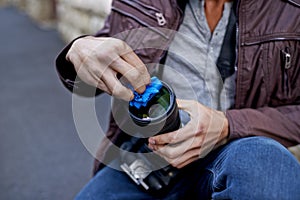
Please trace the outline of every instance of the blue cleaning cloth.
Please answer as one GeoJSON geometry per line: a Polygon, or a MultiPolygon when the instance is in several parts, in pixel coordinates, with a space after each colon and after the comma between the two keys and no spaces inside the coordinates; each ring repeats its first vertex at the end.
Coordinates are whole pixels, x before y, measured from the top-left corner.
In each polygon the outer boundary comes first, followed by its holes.
{"type": "Polygon", "coordinates": [[[155,76],[151,78],[151,82],[150,84],[146,86],[146,89],[143,94],[140,94],[135,91],[133,91],[134,93],[134,99],[129,102],[130,106],[135,106],[138,110],[141,106],[146,107],[148,102],[149,102],[154,95],[158,93],[162,86],[162,84],[160,80],[156,77],[155,76]]]}

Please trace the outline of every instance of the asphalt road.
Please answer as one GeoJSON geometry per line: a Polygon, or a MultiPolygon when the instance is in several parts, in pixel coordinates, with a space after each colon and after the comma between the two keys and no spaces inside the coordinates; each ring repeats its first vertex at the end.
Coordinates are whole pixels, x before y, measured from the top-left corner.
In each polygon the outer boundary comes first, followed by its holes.
{"type": "MultiPolygon", "coordinates": [[[[78,136],[73,118],[72,105],[72,95],[62,85],[57,76],[54,65],[55,57],[65,44],[60,38],[55,29],[46,29],[40,27],[21,12],[11,7],[0,8],[0,111],[0,200],[39,200],[43,199],[60,200],[72,199],[75,195],[91,177],[91,173],[93,158],[78,136]]],[[[107,106],[109,102],[106,97],[98,97],[99,106],[101,122],[104,127],[107,123],[107,106]]]]}

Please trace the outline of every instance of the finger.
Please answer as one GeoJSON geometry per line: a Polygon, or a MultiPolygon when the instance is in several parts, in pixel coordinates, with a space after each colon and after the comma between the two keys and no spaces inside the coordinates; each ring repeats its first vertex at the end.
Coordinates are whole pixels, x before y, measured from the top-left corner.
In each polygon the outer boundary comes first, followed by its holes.
{"type": "Polygon", "coordinates": [[[170,133],[166,133],[151,137],[148,139],[148,143],[149,143],[153,145],[162,145],[172,143],[176,140],[176,132],[168,132],[170,133]]]}
{"type": "Polygon", "coordinates": [[[175,144],[176,144],[189,139],[190,138],[197,136],[200,133],[196,126],[193,125],[196,124],[192,121],[189,121],[185,126],[175,131],[158,135],[151,137],[148,140],[149,143],[154,145],[175,144]]]}
{"type": "Polygon", "coordinates": [[[133,51],[127,53],[122,55],[121,57],[132,66],[134,66],[140,73],[144,82],[146,85],[150,83],[151,81],[149,73],[146,66],[140,59],[133,51]]]}
{"type": "Polygon", "coordinates": [[[83,68],[83,72],[84,70],[88,75],[85,76],[85,82],[93,86],[98,88],[103,91],[111,95],[112,95],[112,92],[101,79],[100,77],[102,77],[100,70],[95,70],[99,72],[97,73],[94,72],[96,71],[91,71],[85,70],[88,68],[83,68]]]}
{"type": "Polygon", "coordinates": [[[178,143],[174,145],[155,145],[149,144],[149,148],[160,153],[163,156],[169,159],[173,159],[177,158],[181,156],[186,152],[191,150],[192,149],[196,149],[196,148],[200,149],[202,145],[203,141],[203,136],[199,136],[197,137],[191,138],[180,143],[178,143]]]}
{"type": "MultiPolygon", "coordinates": [[[[99,89],[109,94],[110,95],[112,95],[112,91],[106,84],[101,78],[102,78],[104,72],[102,71],[100,67],[90,67],[82,66],[78,72],[77,73],[80,78],[88,84],[98,88],[99,89]]],[[[99,66],[99,63],[93,60],[89,60],[82,65],[97,66],[99,66]]],[[[107,69],[110,70],[112,69],[107,69]]]]}
{"type": "Polygon", "coordinates": [[[126,53],[121,55],[122,58],[133,66],[142,73],[146,73],[147,71],[147,69],[145,65],[144,64],[136,54],[131,50],[132,51],[130,51],[126,53]]]}
{"type": "Polygon", "coordinates": [[[133,92],[128,88],[121,84],[121,82],[117,79],[116,74],[116,72],[114,72],[111,70],[107,70],[105,76],[102,76],[102,79],[109,91],[111,91],[111,95],[117,98],[124,99],[122,100],[128,101],[132,100],[134,96],[133,92]]]}
{"type": "Polygon", "coordinates": [[[172,166],[177,168],[181,168],[185,166],[198,159],[199,159],[198,153],[199,151],[199,149],[193,149],[191,150],[186,152],[180,156],[176,158],[172,159],[166,159],[172,166]]]}
{"type": "MultiPolygon", "coordinates": [[[[135,91],[139,92],[137,93],[142,93],[145,91],[147,83],[145,81],[142,74],[133,66],[124,60],[120,57],[114,61],[110,66],[114,71],[118,72],[126,78],[126,80],[128,80],[133,87],[135,91]]],[[[123,78],[122,76],[121,79],[123,78]]]]}
{"type": "Polygon", "coordinates": [[[100,81],[99,79],[97,87],[98,88],[103,91],[110,95],[112,95],[112,92],[101,79],[100,81]]]}
{"type": "Polygon", "coordinates": [[[83,68],[80,68],[77,72],[76,80],[78,80],[78,79],[83,81],[89,85],[94,86],[92,87],[96,87],[97,85],[97,83],[99,79],[97,79],[91,75],[91,73],[87,70],[83,68]]]}
{"type": "Polygon", "coordinates": [[[151,146],[150,144],[149,148],[153,150],[154,152],[158,154],[162,157],[169,160],[175,159],[182,155],[182,151],[181,153],[180,148],[176,148],[172,147],[169,145],[159,145],[151,146]]]}
{"type": "MultiPolygon", "coordinates": [[[[89,62],[85,63],[81,63],[81,65],[79,66],[77,66],[77,75],[76,79],[78,80],[78,78],[83,81],[89,85],[94,86],[92,87],[97,87],[99,83],[101,80],[97,74],[98,74],[102,73],[98,70],[91,70],[91,69],[86,66],[92,62],[89,62]],[[94,71],[95,71],[97,72],[95,73],[94,71]]],[[[105,88],[100,87],[99,89],[104,90],[105,88]]]]}
{"type": "Polygon", "coordinates": [[[159,151],[154,152],[163,158],[174,167],[179,168],[181,168],[185,166],[198,159],[199,159],[199,151],[201,151],[197,148],[193,148],[195,149],[192,149],[183,153],[176,157],[172,158],[167,157],[160,151],[159,151]]]}

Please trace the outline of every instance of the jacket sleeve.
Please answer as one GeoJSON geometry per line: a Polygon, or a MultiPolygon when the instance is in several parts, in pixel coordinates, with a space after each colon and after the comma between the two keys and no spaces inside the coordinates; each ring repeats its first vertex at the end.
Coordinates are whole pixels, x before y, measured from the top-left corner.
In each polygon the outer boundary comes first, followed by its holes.
{"type": "MultiPolygon", "coordinates": [[[[89,85],[84,82],[78,77],[74,67],[72,63],[66,60],[66,55],[74,42],[78,39],[86,36],[88,35],[83,35],[78,37],[71,42],[63,48],[63,49],[59,54],[56,59],[56,70],[58,74],[60,79],[65,87],[70,91],[79,95],[84,96],[93,96],[102,93],[102,91],[94,87],[89,85]]],[[[94,36],[99,37],[108,37],[110,32],[110,26],[109,24],[110,16],[108,16],[105,22],[105,24],[103,28],[94,35],[94,36]]]]}
{"type": "Polygon", "coordinates": [[[228,110],[226,113],[229,122],[230,130],[229,140],[237,139],[239,138],[251,136],[264,136],[272,138],[276,140],[282,144],[287,147],[295,145],[300,143],[300,105],[289,105],[275,108],[269,107],[264,107],[256,109],[244,108],[246,109],[238,109],[228,110]]]}

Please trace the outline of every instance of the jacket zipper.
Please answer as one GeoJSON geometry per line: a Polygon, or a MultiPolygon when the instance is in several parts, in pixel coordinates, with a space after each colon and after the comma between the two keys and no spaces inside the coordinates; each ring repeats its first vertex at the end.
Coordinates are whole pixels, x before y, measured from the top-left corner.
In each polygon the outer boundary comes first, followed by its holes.
{"type": "MultiPolygon", "coordinates": [[[[176,9],[178,10],[180,17],[179,22],[175,24],[177,24],[177,26],[176,27],[172,27],[172,31],[173,30],[177,32],[179,29],[179,28],[183,21],[183,14],[184,12],[181,7],[177,4],[176,5],[176,9]]],[[[167,51],[163,51],[161,55],[159,56],[159,60],[164,62],[161,62],[161,64],[164,64],[167,53],[167,51]]],[[[163,71],[163,67],[158,67],[158,68],[157,72],[156,70],[157,76],[162,77],[164,69],[163,71]]]]}
{"type": "Polygon", "coordinates": [[[164,26],[166,24],[166,20],[163,15],[162,13],[155,13],[157,21],[159,26],[164,26]]]}
{"type": "Polygon", "coordinates": [[[236,5],[236,8],[234,9],[236,14],[236,38],[234,39],[236,39],[235,43],[236,41],[235,52],[236,57],[235,66],[235,71],[237,71],[238,67],[238,54],[239,48],[238,50],[240,40],[239,37],[240,39],[239,34],[239,13],[238,13],[240,1],[238,1],[236,5]]]}
{"type": "MultiPolygon", "coordinates": [[[[179,28],[183,21],[183,15],[184,11],[180,8],[178,4],[177,4],[176,8],[179,12],[179,14],[181,17],[178,23],[176,24],[179,24],[175,27],[171,29],[177,32],[179,29],[179,28]]],[[[162,60],[166,55],[166,51],[162,52],[164,53],[159,57],[159,60],[162,60]]],[[[162,69],[162,67],[158,68],[161,69],[162,69]]]]}
{"type": "Polygon", "coordinates": [[[235,107],[244,107],[244,106],[241,100],[240,102],[240,97],[242,93],[240,81],[241,81],[241,78],[239,78],[243,75],[241,74],[242,70],[240,70],[237,68],[241,66],[239,55],[237,54],[241,53],[241,48],[242,44],[241,43],[241,39],[239,34],[240,34],[239,24],[241,20],[240,18],[241,18],[239,13],[241,8],[240,7],[240,2],[243,0],[239,0],[237,1],[236,12],[237,17],[236,15],[237,20],[236,25],[236,46],[237,44],[236,51],[236,55],[237,59],[235,69],[236,67],[237,72],[236,88],[236,96],[235,107]]]}
{"type": "Polygon", "coordinates": [[[157,21],[157,24],[160,26],[164,26],[166,23],[167,22],[162,12],[155,8],[151,6],[147,5],[144,4],[136,0],[126,1],[128,0],[120,0],[120,2],[122,2],[133,8],[137,9],[144,14],[157,21]],[[139,7],[135,6],[138,5],[139,7]]]}
{"type": "Polygon", "coordinates": [[[282,55],[282,59],[283,75],[283,88],[285,92],[286,90],[287,95],[289,95],[290,89],[289,82],[289,78],[288,71],[291,67],[291,56],[290,51],[288,47],[286,47],[285,50],[281,50],[282,55]]]}
{"type": "Polygon", "coordinates": [[[161,31],[150,25],[142,20],[131,14],[125,11],[120,9],[113,6],[112,5],[112,10],[119,13],[124,15],[133,19],[144,26],[159,34],[166,39],[169,39],[169,36],[168,36],[161,31]]]}

